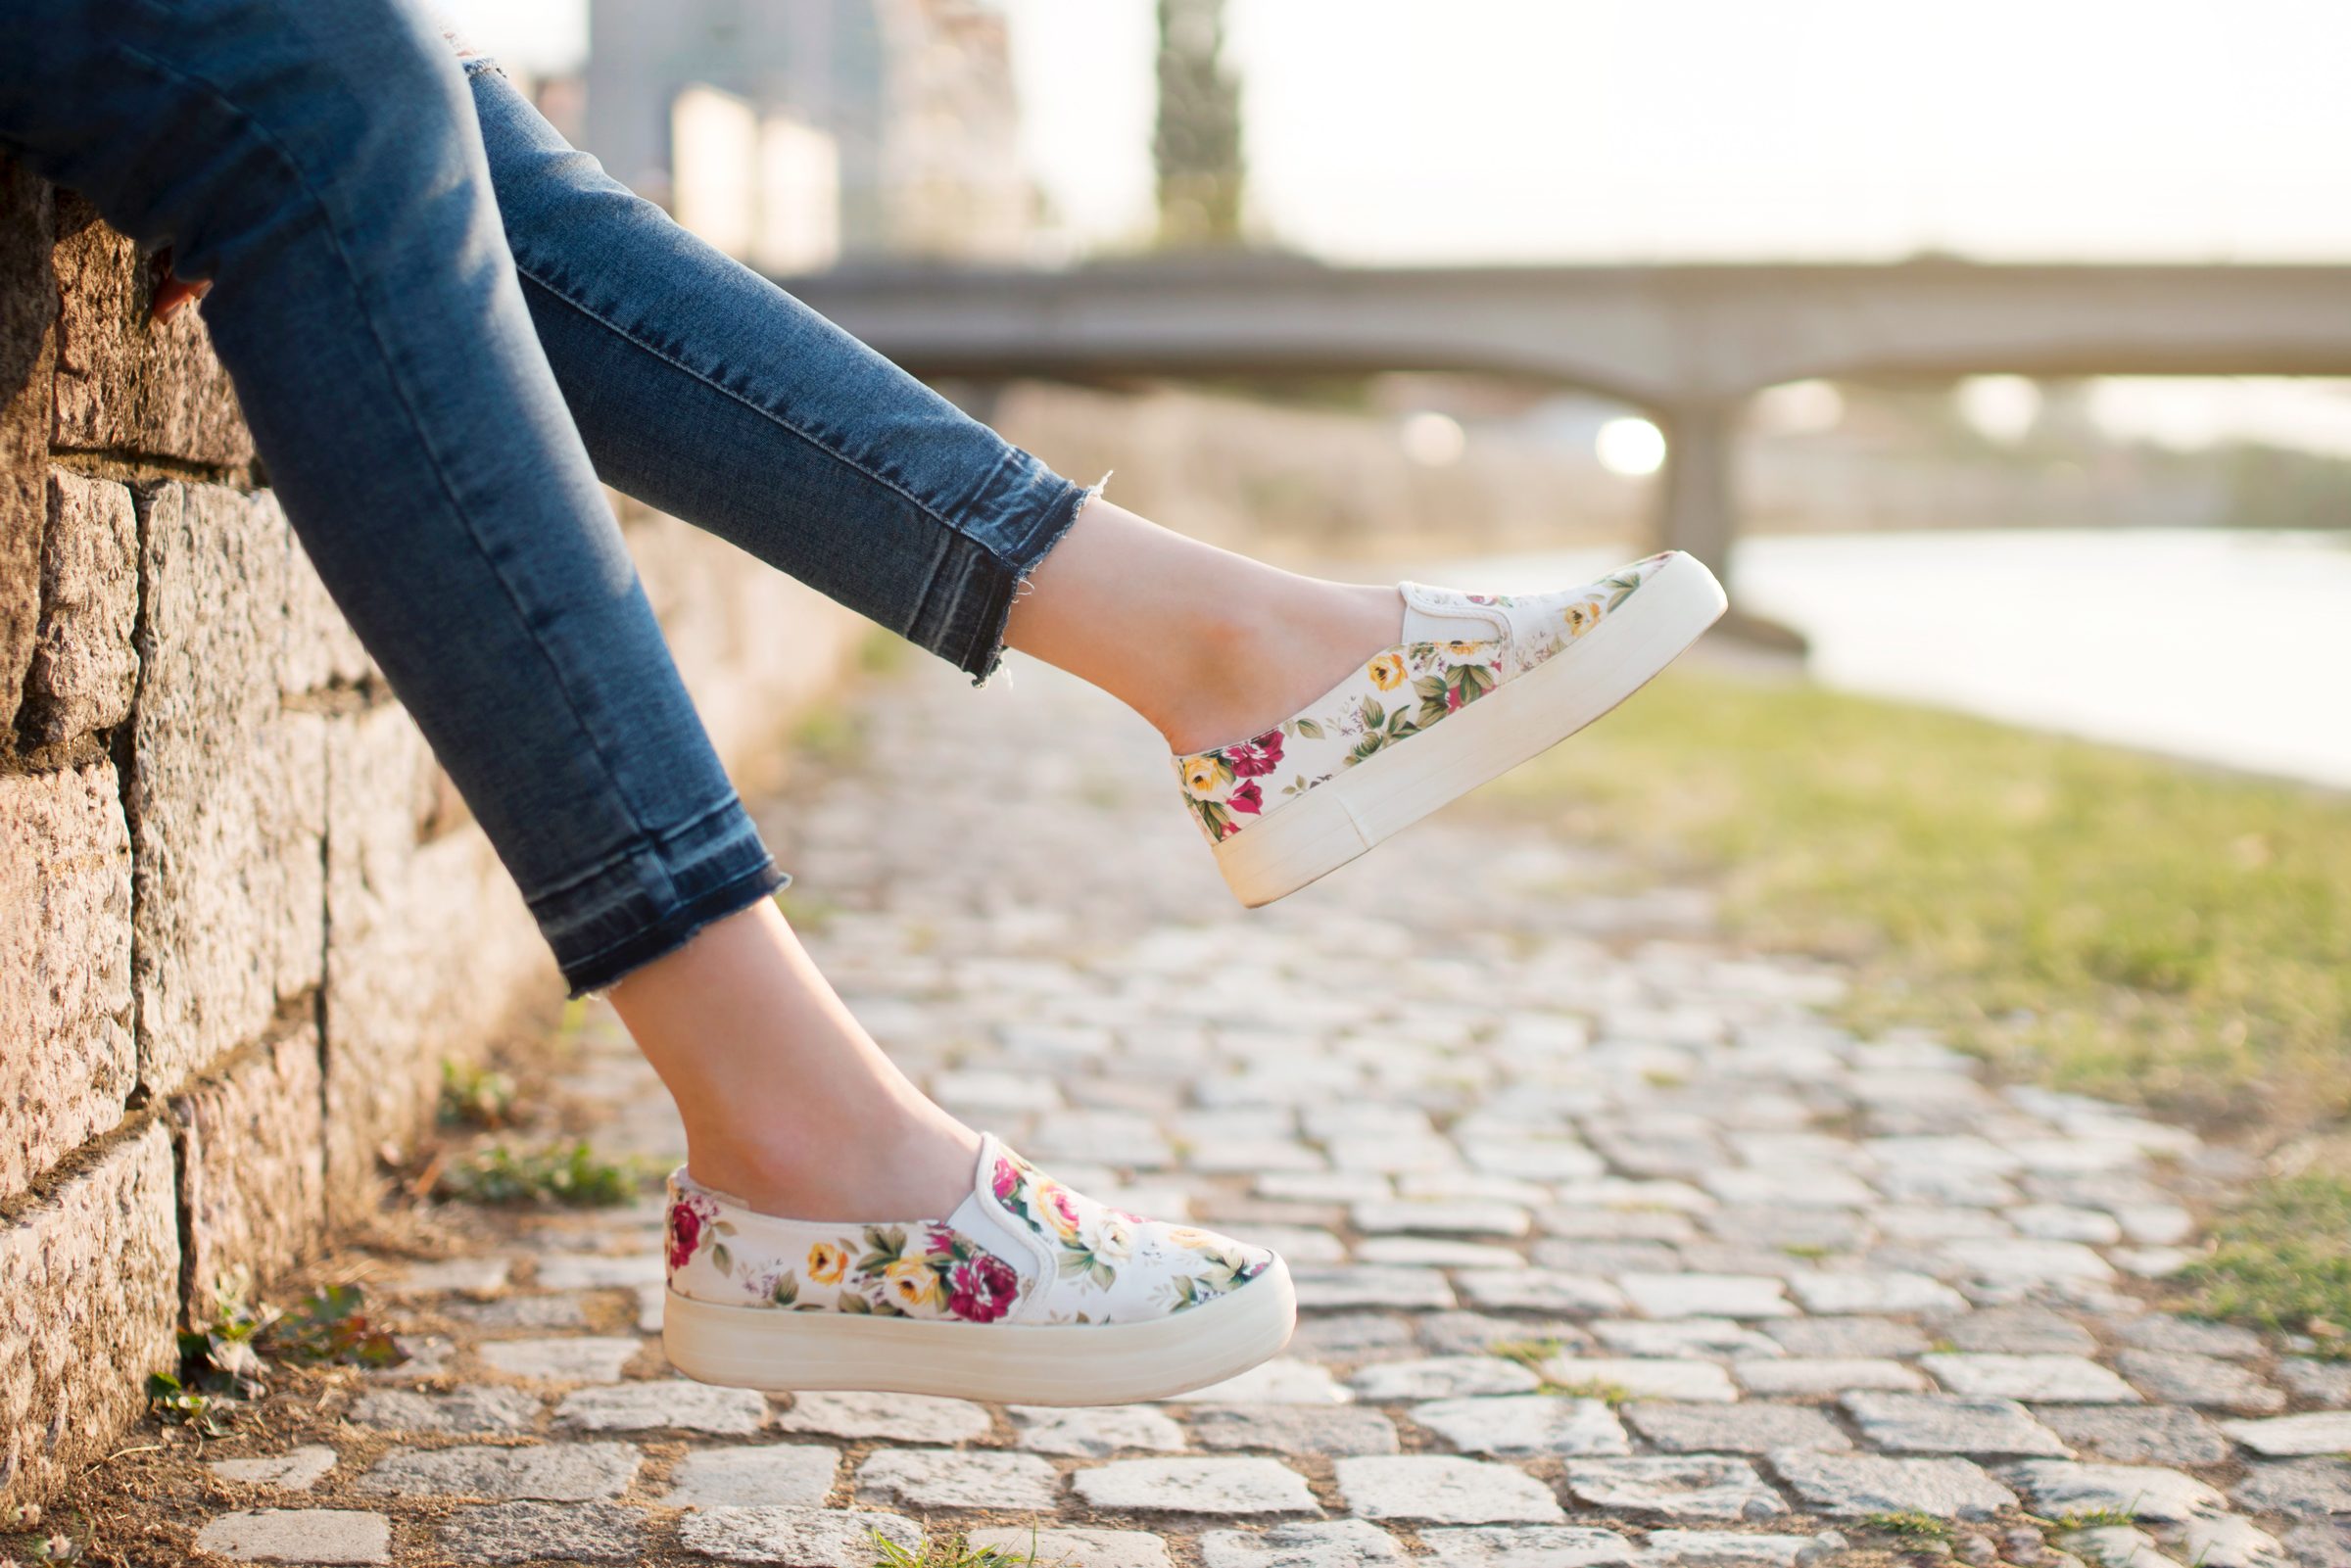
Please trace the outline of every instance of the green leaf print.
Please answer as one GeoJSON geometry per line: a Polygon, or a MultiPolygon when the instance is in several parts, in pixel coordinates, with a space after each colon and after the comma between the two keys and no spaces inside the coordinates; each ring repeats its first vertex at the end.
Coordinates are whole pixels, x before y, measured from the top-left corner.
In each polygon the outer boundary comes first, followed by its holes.
{"type": "Polygon", "coordinates": [[[714,1266],[724,1275],[731,1277],[733,1272],[733,1259],[730,1250],[724,1242],[713,1243],[709,1256],[714,1266]]]}
{"type": "Polygon", "coordinates": [[[1300,718],[1285,722],[1284,728],[1296,736],[1313,739],[1321,738],[1324,733],[1319,723],[1312,719],[1300,718]]]}
{"type": "Polygon", "coordinates": [[[899,1261],[904,1252],[905,1234],[902,1227],[866,1226],[863,1233],[868,1250],[857,1261],[856,1268],[859,1273],[878,1274],[891,1264],[899,1261]]]}

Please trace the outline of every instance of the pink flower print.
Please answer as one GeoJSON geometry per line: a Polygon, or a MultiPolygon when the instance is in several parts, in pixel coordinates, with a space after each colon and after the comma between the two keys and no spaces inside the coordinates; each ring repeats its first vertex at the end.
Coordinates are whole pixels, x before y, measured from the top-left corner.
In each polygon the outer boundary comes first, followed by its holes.
{"type": "Polygon", "coordinates": [[[1458,711],[1463,704],[1463,689],[1459,686],[1448,686],[1446,692],[1446,707],[1448,712],[1458,711]]]}
{"type": "Polygon", "coordinates": [[[1074,1239],[1080,1231],[1080,1218],[1070,1192],[1057,1184],[1046,1186],[1045,1195],[1049,1209],[1048,1220],[1066,1239],[1074,1239]]]}
{"type": "Polygon", "coordinates": [[[1236,777],[1244,779],[1261,777],[1271,773],[1281,763],[1283,751],[1283,735],[1277,728],[1246,741],[1226,748],[1223,754],[1236,777]]]}
{"type": "Polygon", "coordinates": [[[1224,803],[1229,810],[1250,814],[1260,814],[1262,810],[1262,788],[1253,781],[1237,787],[1229,793],[1224,803]]]}
{"type": "Polygon", "coordinates": [[[673,1271],[685,1267],[698,1247],[704,1222],[715,1215],[714,1208],[698,1197],[690,1195],[671,1202],[667,1216],[667,1264],[673,1271]]]}
{"type": "Polygon", "coordinates": [[[981,1323],[993,1322],[1004,1316],[1012,1305],[1019,1289],[1019,1277],[1011,1266],[992,1255],[982,1253],[954,1266],[949,1279],[948,1310],[953,1316],[966,1321],[981,1323]]]}
{"type": "Polygon", "coordinates": [[[955,1253],[957,1237],[954,1230],[944,1225],[934,1224],[929,1229],[926,1241],[925,1256],[933,1259],[950,1257],[955,1253]]]}
{"type": "Polygon", "coordinates": [[[992,1176],[992,1194],[999,1203],[1009,1200],[1019,1185],[1018,1171],[1009,1159],[999,1156],[992,1176]]]}

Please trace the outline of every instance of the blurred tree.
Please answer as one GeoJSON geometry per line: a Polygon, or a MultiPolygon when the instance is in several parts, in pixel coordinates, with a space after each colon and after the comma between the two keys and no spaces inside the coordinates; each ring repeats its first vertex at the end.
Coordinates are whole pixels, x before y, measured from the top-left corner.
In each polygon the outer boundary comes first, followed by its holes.
{"type": "Polygon", "coordinates": [[[1154,145],[1161,244],[1173,248],[1196,248],[1238,244],[1244,178],[1238,84],[1222,67],[1224,0],[1157,0],[1159,42],[1157,62],[1158,109],[1154,145]]]}

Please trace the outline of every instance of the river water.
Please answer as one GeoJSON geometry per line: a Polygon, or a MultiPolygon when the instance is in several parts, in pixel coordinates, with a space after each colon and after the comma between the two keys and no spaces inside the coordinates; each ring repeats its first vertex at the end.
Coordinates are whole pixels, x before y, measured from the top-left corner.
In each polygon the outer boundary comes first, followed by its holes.
{"type": "MultiPolygon", "coordinates": [[[[1811,674],[1823,683],[2246,770],[2351,788],[2351,535],[2213,530],[2085,530],[1769,537],[1742,542],[1735,556],[1732,595],[1743,608],[1800,629],[1812,641],[1811,674]]],[[[1511,592],[1589,578],[1634,550],[1603,547],[1448,563],[1435,580],[1511,592]]]]}

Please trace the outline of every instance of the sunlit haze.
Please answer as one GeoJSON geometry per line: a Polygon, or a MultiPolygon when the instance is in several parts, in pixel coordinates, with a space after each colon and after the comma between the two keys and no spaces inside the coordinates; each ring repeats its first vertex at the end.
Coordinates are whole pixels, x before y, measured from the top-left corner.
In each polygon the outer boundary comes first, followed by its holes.
{"type": "MultiPolygon", "coordinates": [[[[2351,94],[2340,90],[2340,63],[2351,56],[2351,9],[2327,0],[1970,0],[1966,5],[1800,0],[1766,8],[1721,0],[1230,0],[1231,59],[1245,85],[1251,221],[1264,238],[1344,261],[1782,256],[1881,258],[1938,249],[1987,257],[2283,259],[2351,257],[2351,94]]],[[[1150,0],[1008,0],[1025,118],[1026,159],[1072,239],[1088,248],[1136,237],[1149,226],[1153,16],[1150,0]]],[[[450,11],[482,44],[533,71],[573,68],[588,44],[580,0],[454,0],[450,11]]]]}

